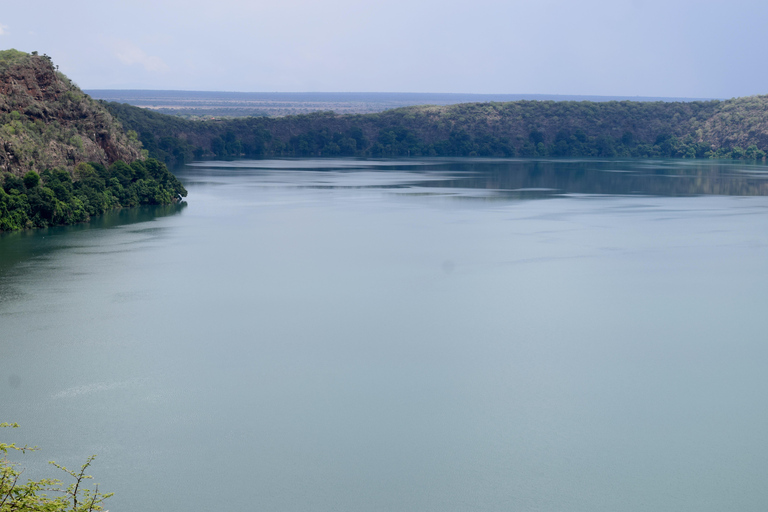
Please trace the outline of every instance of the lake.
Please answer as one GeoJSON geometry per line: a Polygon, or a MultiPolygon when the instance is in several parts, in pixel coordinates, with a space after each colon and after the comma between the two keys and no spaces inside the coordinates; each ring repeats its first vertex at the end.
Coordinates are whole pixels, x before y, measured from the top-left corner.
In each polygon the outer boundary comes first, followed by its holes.
{"type": "Polygon", "coordinates": [[[109,510],[175,512],[218,510],[321,511],[762,511],[768,501],[768,348],[765,317],[768,296],[768,166],[718,161],[455,159],[391,160],[315,159],[193,163],[177,172],[190,193],[186,205],[120,211],[78,226],[0,235],[0,421],[18,421],[23,428],[2,432],[3,439],[40,446],[40,452],[18,456],[30,476],[50,475],[48,459],[77,468],[89,454],[99,454],[91,470],[102,491],[114,491],[109,510]]]}

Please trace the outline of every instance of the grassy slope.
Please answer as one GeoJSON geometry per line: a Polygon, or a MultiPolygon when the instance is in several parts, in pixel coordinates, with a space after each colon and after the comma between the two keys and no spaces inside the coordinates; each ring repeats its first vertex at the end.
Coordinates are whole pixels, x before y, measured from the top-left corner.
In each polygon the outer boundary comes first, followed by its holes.
{"type": "Polygon", "coordinates": [[[116,120],[97,102],[86,95],[65,76],[57,71],[49,58],[11,50],[0,51],[0,171],[21,175],[32,169],[38,172],[53,167],[71,169],[80,162],[96,162],[107,165],[119,160],[131,162],[141,157],[140,146],[136,139],[131,140],[116,120]]]}

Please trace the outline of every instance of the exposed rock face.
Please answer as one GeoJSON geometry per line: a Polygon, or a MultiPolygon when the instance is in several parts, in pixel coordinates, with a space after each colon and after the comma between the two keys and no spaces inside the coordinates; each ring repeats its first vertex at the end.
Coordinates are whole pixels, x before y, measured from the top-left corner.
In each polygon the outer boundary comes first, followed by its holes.
{"type": "Polygon", "coordinates": [[[41,171],[50,168],[70,169],[80,162],[99,162],[107,165],[119,160],[130,162],[142,158],[141,146],[137,139],[126,134],[119,123],[97,102],[85,94],[65,76],[57,71],[47,56],[30,55],[14,50],[0,51],[0,171],[21,175],[30,170],[41,171]]]}

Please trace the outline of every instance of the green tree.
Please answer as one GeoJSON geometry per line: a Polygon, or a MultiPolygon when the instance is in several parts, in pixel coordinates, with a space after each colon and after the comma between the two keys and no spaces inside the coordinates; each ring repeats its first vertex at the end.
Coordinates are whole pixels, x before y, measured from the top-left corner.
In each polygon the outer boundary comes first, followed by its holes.
{"type": "Polygon", "coordinates": [[[36,171],[30,171],[25,174],[23,178],[24,186],[28,189],[32,189],[38,186],[40,181],[40,177],[36,171]]]}
{"type": "MultiPolygon", "coordinates": [[[[99,491],[97,485],[93,491],[85,487],[86,480],[93,478],[85,473],[96,456],[90,456],[77,472],[51,461],[51,464],[67,474],[74,481],[65,487],[59,479],[29,480],[23,484],[20,480],[23,471],[17,463],[11,462],[8,458],[9,452],[24,452],[36,450],[38,448],[0,442],[0,512],[91,512],[103,510],[103,502],[114,494],[110,493],[104,494],[99,491]]],[[[17,423],[0,423],[1,428],[19,428],[17,423]]]]}

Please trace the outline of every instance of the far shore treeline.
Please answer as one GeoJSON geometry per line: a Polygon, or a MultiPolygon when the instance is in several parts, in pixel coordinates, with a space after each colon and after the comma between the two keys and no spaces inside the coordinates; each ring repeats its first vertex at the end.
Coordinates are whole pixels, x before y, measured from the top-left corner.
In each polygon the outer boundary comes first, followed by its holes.
{"type": "Polygon", "coordinates": [[[102,102],[103,106],[131,132],[135,132],[149,154],[173,166],[199,158],[346,156],[371,157],[460,156],[516,157],[665,157],[764,160],[768,149],[768,96],[755,96],[724,101],[654,102],[525,101],[406,107],[373,114],[342,115],[324,112],[276,118],[256,117],[193,121],[115,102],[102,102]]]}

